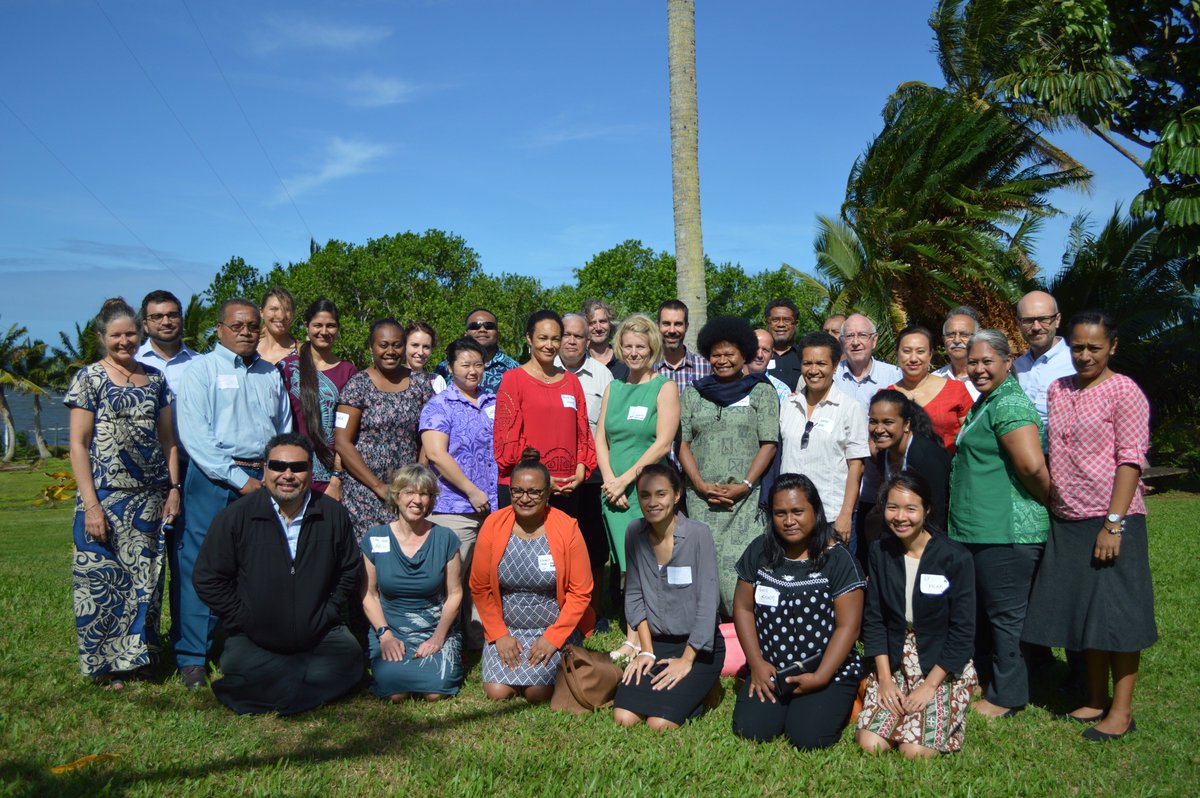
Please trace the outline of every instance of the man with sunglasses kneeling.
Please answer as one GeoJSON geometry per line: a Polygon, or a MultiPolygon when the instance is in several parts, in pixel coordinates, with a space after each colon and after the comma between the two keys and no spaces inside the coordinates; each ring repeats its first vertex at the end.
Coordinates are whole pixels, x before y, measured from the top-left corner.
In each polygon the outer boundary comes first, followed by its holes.
{"type": "Polygon", "coordinates": [[[266,448],[263,487],[231,504],[216,517],[199,554],[193,576],[195,591],[222,623],[228,636],[219,662],[223,677],[211,683],[218,700],[240,715],[274,712],[287,716],[315,708],[355,690],[363,674],[363,651],[343,620],[343,610],[356,595],[362,562],[349,515],[340,503],[311,490],[312,447],[308,438],[291,432],[273,436],[266,448]]]}

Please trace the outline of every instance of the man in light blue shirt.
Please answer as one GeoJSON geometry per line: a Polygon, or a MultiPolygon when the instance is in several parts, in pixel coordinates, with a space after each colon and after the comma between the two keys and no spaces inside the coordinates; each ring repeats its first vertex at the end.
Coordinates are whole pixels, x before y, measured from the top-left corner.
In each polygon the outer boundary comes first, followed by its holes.
{"type": "Polygon", "coordinates": [[[1063,376],[1071,376],[1076,373],[1067,342],[1056,334],[1062,318],[1053,295],[1040,291],[1034,291],[1025,295],[1017,304],[1017,316],[1020,332],[1028,347],[1027,351],[1015,360],[1013,370],[1022,388],[1034,404],[1046,430],[1044,440],[1048,440],[1048,425],[1047,395],[1050,384],[1063,376]]]}
{"type": "MultiPolygon", "coordinates": [[[[143,298],[139,314],[145,339],[134,358],[141,364],[155,368],[163,373],[171,391],[176,397],[182,376],[198,354],[182,343],[183,320],[181,301],[172,293],[164,290],[154,290],[143,298]]],[[[186,522],[186,508],[183,505],[170,526],[165,528],[165,544],[170,575],[168,603],[172,630],[178,629],[180,598],[179,589],[181,581],[178,558],[178,548],[181,534],[186,522]]],[[[180,480],[185,483],[188,463],[185,449],[179,444],[180,480]]],[[[177,440],[179,441],[177,416],[173,416],[177,440]]]]}
{"type": "Polygon", "coordinates": [[[194,359],[180,380],[176,405],[180,438],[192,462],[185,481],[184,498],[187,514],[179,550],[180,588],[179,630],[171,630],[176,658],[185,687],[202,688],[206,681],[206,664],[210,635],[216,620],[196,594],[192,581],[196,559],[215,515],[240,496],[250,494],[261,486],[263,450],[274,435],[292,430],[292,415],[287,393],[278,370],[256,354],[262,320],[257,307],[246,299],[234,298],[222,304],[217,330],[219,342],[212,352],[194,359]]]}

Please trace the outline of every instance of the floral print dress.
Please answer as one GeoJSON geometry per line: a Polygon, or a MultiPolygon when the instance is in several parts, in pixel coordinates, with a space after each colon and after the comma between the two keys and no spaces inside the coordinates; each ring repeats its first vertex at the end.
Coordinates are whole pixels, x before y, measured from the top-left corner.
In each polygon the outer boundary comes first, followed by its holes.
{"type": "Polygon", "coordinates": [[[97,541],[86,534],[82,500],[78,500],[74,523],[73,594],[81,672],[88,677],[131,671],[151,664],[159,649],[159,619],[162,599],[164,538],[162,516],[169,487],[168,465],[157,434],[158,415],[171,401],[165,377],[153,367],[144,366],[149,382],[147,386],[115,385],[100,362],[79,370],[62,401],[69,408],[80,408],[94,415],[94,427],[89,452],[93,483],[109,527],[107,541],[97,541]]]}

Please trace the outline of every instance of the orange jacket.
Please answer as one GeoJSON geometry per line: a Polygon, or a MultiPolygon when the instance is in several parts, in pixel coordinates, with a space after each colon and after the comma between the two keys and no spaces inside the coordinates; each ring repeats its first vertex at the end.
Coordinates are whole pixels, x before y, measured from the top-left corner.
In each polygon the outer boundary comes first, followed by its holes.
{"type": "MultiPolygon", "coordinates": [[[[591,633],[595,623],[595,615],[590,605],[593,583],[590,563],[585,544],[576,521],[564,512],[548,506],[545,522],[546,536],[555,567],[557,601],[561,609],[557,621],[543,633],[547,640],[559,649],[563,646],[571,632],[577,629],[585,636],[591,633]]],[[[483,523],[476,540],[469,583],[473,598],[481,619],[486,639],[492,643],[509,633],[503,619],[502,600],[498,574],[498,566],[511,536],[516,514],[510,506],[489,514],[483,523]]]]}

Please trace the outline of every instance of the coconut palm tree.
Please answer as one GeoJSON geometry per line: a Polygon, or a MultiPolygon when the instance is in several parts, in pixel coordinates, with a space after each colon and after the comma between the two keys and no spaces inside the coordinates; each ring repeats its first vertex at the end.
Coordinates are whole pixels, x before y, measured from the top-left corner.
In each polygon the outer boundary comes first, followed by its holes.
{"type": "Polygon", "coordinates": [[[10,387],[19,392],[30,393],[36,397],[47,393],[41,386],[29,380],[22,372],[22,366],[31,345],[24,326],[13,324],[0,337],[0,420],[3,424],[5,435],[2,461],[6,463],[11,462],[15,454],[16,442],[16,433],[15,424],[5,392],[10,387]]]}
{"type": "Polygon", "coordinates": [[[695,0],[667,0],[669,85],[674,217],[677,272],[677,297],[688,305],[690,321],[688,344],[694,348],[696,335],[707,319],[707,299],[704,258],[701,229],[698,158],[698,113],[695,56],[695,0]]]}
{"type": "Polygon", "coordinates": [[[47,344],[42,341],[33,341],[27,337],[21,345],[22,353],[21,359],[14,364],[20,377],[25,381],[25,387],[17,389],[31,394],[33,407],[33,432],[40,459],[47,459],[52,456],[44,435],[42,425],[42,398],[50,395],[49,390],[55,378],[55,359],[49,354],[47,344]]]}
{"type": "Polygon", "coordinates": [[[184,312],[182,339],[184,344],[195,351],[202,353],[210,351],[216,339],[217,306],[205,303],[201,294],[193,294],[190,299],[184,312]]]}

